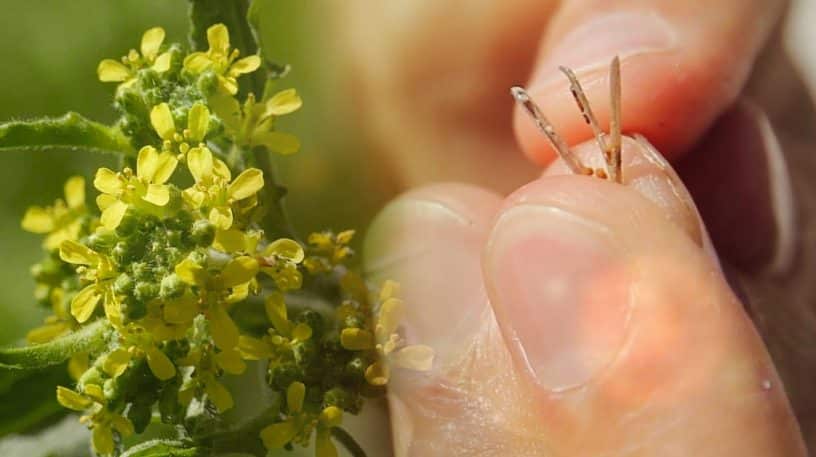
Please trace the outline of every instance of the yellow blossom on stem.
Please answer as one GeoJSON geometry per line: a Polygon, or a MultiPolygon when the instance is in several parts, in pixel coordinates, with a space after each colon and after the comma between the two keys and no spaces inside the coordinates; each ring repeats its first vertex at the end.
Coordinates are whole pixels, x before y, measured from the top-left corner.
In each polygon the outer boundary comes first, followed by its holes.
{"type": "Polygon", "coordinates": [[[419,371],[427,371],[432,367],[434,355],[433,349],[424,345],[408,345],[397,331],[402,315],[403,301],[392,295],[399,288],[390,280],[382,289],[380,305],[374,314],[373,331],[363,328],[347,328],[342,331],[340,336],[342,347],[354,351],[375,350],[380,358],[369,366],[365,372],[366,379],[371,385],[382,386],[388,383],[392,366],[419,371]]]}
{"type": "Polygon", "coordinates": [[[216,115],[222,120],[226,132],[238,145],[248,148],[262,146],[271,151],[286,155],[297,152],[300,148],[300,142],[297,137],[291,134],[275,131],[275,123],[278,117],[297,111],[302,105],[302,101],[295,89],[286,89],[275,94],[259,103],[256,102],[253,94],[249,94],[243,106],[233,97],[228,94],[219,93],[209,98],[209,103],[216,115]]]}
{"type": "Polygon", "coordinates": [[[162,103],[153,107],[150,114],[151,124],[157,134],[163,141],[163,150],[170,152],[177,151],[182,158],[192,147],[205,147],[203,142],[209,129],[209,121],[210,113],[207,106],[197,101],[189,110],[187,116],[187,127],[178,133],[170,107],[167,103],[162,103]]]}
{"type": "Polygon", "coordinates": [[[336,266],[344,263],[349,257],[353,255],[353,251],[349,245],[355,233],[355,230],[347,230],[336,234],[330,231],[311,233],[308,238],[309,249],[310,253],[309,257],[305,260],[304,265],[310,273],[324,273],[329,271],[336,266]]]}
{"type": "Polygon", "coordinates": [[[118,273],[115,269],[113,261],[108,257],[100,254],[85,246],[75,241],[67,240],[60,245],[60,258],[65,262],[81,266],[77,269],[82,279],[90,283],[75,295],[71,302],[71,315],[80,323],[84,323],[92,316],[99,302],[103,301],[106,315],[111,322],[116,324],[121,322],[121,312],[119,308],[119,304],[113,291],[113,282],[118,273]]]}
{"type": "Polygon", "coordinates": [[[291,290],[295,290],[300,288],[302,284],[302,275],[298,269],[298,265],[304,260],[305,254],[302,246],[297,242],[293,240],[285,238],[281,238],[272,242],[263,249],[261,257],[261,271],[270,276],[275,282],[278,289],[285,292],[291,290]]]}
{"type": "Polygon", "coordinates": [[[230,171],[224,162],[214,157],[211,151],[205,147],[191,149],[187,155],[187,165],[195,181],[194,185],[184,190],[182,194],[186,202],[194,208],[208,209],[208,219],[220,230],[228,230],[234,222],[233,204],[256,196],[257,192],[263,188],[264,180],[262,171],[256,168],[250,168],[245,170],[232,181],[230,171]]]}
{"type": "Polygon", "coordinates": [[[69,409],[80,412],[87,412],[87,414],[81,417],[80,421],[87,424],[92,430],[92,443],[94,451],[98,454],[104,456],[112,455],[115,449],[114,440],[114,431],[123,437],[128,437],[134,433],[134,427],[130,420],[120,414],[109,410],[101,387],[95,384],[86,384],[83,393],[79,393],[61,386],[57,386],[57,400],[63,406],[69,409]]]}
{"type": "Polygon", "coordinates": [[[128,326],[120,330],[120,341],[122,346],[106,355],[102,365],[103,371],[113,378],[121,376],[127,369],[131,361],[145,358],[152,373],[160,380],[167,380],[175,376],[176,370],[174,365],[164,352],[159,349],[152,334],[139,325],[129,324],[128,326]]]}
{"type": "Polygon", "coordinates": [[[119,61],[111,59],[105,59],[98,65],[97,72],[100,81],[107,82],[120,82],[124,86],[131,85],[135,80],[136,73],[143,68],[150,68],[159,73],[163,73],[170,69],[171,61],[171,53],[165,52],[160,54],[160,50],[165,38],[165,30],[160,27],[155,27],[148,30],[143,34],[140,49],[141,53],[133,49],[119,61]]]}
{"type": "Polygon", "coordinates": [[[174,155],[167,152],[159,153],[153,146],[146,146],[140,150],[137,159],[136,174],[129,167],[118,173],[103,167],[98,170],[95,177],[94,185],[102,194],[97,197],[97,203],[102,211],[101,223],[104,228],[111,230],[117,228],[130,205],[148,209],[160,208],[168,204],[170,200],[170,186],[166,183],[172,175],[177,165],[178,161],[174,155]]]}
{"type": "Polygon", "coordinates": [[[203,391],[220,412],[226,411],[234,406],[234,401],[230,392],[218,379],[222,372],[235,375],[242,374],[247,367],[236,350],[223,350],[216,353],[211,345],[193,348],[184,359],[179,360],[179,365],[193,367],[194,371],[191,377],[182,387],[179,392],[179,400],[184,404],[189,404],[198,391],[203,391]]]}
{"type": "Polygon", "coordinates": [[[43,244],[48,250],[57,249],[63,240],[77,240],[81,226],[81,219],[87,212],[85,201],[85,179],[79,176],[75,176],[68,179],[64,186],[64,200],[59,199],[50,207],[31,206],[26,212],[21,224],[24,229],[30,232],[42,234],[47,234],[43,244]]]}
{"type": "Polygon", "coordinates": [[[239,330],[227,311],[227,307],[232,303],[245,297],[248,285],[254,278],[258,271],[258,263],[254,258],[247,256],[239,256],[226,263],[220,271],[211,271],[188,258],[176,265],[175,272],[185,283],[198,287],[202,309],[210,324],[210,331],[216,345],[223,350],[234,350],[239,342],[239,330]]]}
{"type": "Polygon", "coordinates": [[[206,52],[195,52],[186,57],[183,64],[184,69],[194,74],[199,74],[210,69],[217,75],[220,89],[230,94],[236,94],[238,90],[237,78],[241,75],[253,72],[261,66],[261,57],[253,55],[238,59],[240,53],[238,49],[230,50],[230,43],[229,32],[225,24],[217,24],[208,28],[207,37],[209,48],[206,52]]]}
{"type": "Polygon", "coordinates": [[[312,335],[312,328],[304,323],[293,324],[288,318],[287,311],[283,295],[278,292],[272,292],[265,301],[265,309],[267,317],[272,324],[274,331],[270,330],[268,334],[260,338],[241,335],[239,341],[239,350],[244,359],[251,360],[258,360],[270,358],[274,355],[274,347],[308,340],[312,335]]]}

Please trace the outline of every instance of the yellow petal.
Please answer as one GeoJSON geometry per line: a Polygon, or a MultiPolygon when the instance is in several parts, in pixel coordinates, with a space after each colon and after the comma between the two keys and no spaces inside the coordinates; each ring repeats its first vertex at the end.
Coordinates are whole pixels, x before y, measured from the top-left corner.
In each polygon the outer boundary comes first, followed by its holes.
{"type": "Polygon", "coordinates": [[[147,189],[146,194],[141,198],[148,202],[157,206],[166,206],[170,199],[170,190],[167,185],[159,184],[150,184],[147,189]]]}
{"type": "Polygon", "coordinates": [[[337,234],[336,239],[336,240],[338,244],[342,244],[344,245],[350,243],[352,239],[355,234],[355,230],[346,230],[337,234]]]}
{"type": "Polygon", "coordinates": [[[211,176],[212,176],[213,166],[213,156],[211,151],[207,147],[202,148],[197,147],[190,149],[187,154],[187,165],[194,179],[197,183],[202,181],[211,176]]]}
{"type": "Polygon", "coordinates": [[[208,28],[207,33],[208,44],[211,52],[217,52],[225,56],[228,54],[230,45],[229,33],[227,27],[223,24],[218,23],[208,28]]]}
{"type": "Polygon", "coordinates": [[[83,177],[79,176],[73,176],[67,180],[64,186],[64,191],[66,202],[70,208],[79,208],[85,204],[85,181],[83,177]]]}
{"type": "Polygon", "coordinates": [[[88,370],[89,366],[89,354],[84,352],[74,354],[69,360],[68,365],[68,371],[71,378],[76,381],[88,370]]]}
{"type": "Polygon", "coordinates": [[[124,373],[128,367],[131,359],[131,353],[124,349],[117,349],[106,355],[102,365],[103,371],[113,378],[118,377],[124,373]]]}
{"type": "Polygon", "coordinates": [[[227,181],[231,181],[231,173],[228,167],[222,160],[218,159],[214,159],[213,163],[213,173],[217,176],[227,181]]]}
{"type": "Polygon", "coordinates": [[[336,448],[330,437],[330,433],[328,429],[317,430],[315,442],[315,457],[338,457],[338,453],[336,448]]]}
{"type": "Polygon", "coordinates": [[[238,86],[237,81],[234,77],[227,77],[218,75],[218,79],[219,87],[225,92],[229,94],[233,95],[237,94],[238,90],[238,86]]]}
{"type": "Polygon", "coordinates": [[[301,145],[299,140],[296,136],[287,133],[272,131],[268,131],[264,132],[258,132],[252,136],[252,144],[257,145],[261,145],[265,147],[269,150],[284,155],[288,155],[299,151],[301,145]]]}
{"type": "Polygon", "coordinates": [[[165,303],[163,314],[164,320],[172,324],[184,324],[192,321],[198,313],[196,298],[191,293],[174,300],[165,303]]]}
{"type": "Polygon", "coordinates": [[[299,263],[303,261],[305,254],[303,247],[297,242],[291,239],[285,238],[280,238],[269,244],[264,250],[264,255],[267,256],[274,255],[294,263],[299,263]]]}
{"type": "Polygon", "coordinates": [[[101,213],[100,221],[103,227],[109,230],[113,230],[118,227],[128,208],[128,205],[120,200],[116,200],[101,213]]]}
{"type": "Polygon", "coordinates": [[[165,140],[172,140],[175,133],[175,125],[169,105],[166,103],[161,103],[161,104],[154,106],[150,114],[151,124],[159,136],[161,138],[165,140]]]}
{"type": "Polygon", "coordinates": [[[194,187],[186,189],[182,192],[182,196],[185,202],[186,202],[191,206],[196,209],[201,207],[206,199],[207,196],[205,192],[199,190],[194,187]]]}
{"type": "Polygon", "coordinates": [[[114,442],[111,427],[101,424],[97,424],[92,431],[92,446],[95,452],[100,455],[108,455],[113,453],[114,449],[114,442]]]}
{"type": "Polygon", "coordinates": [[[71,303],[71,313],[79,323],[84,323],[91,317],[95,310],[97,305],[102,297],[95,285],[91,284],[80,291],[73,299],[71,303]]]}
{"type": "Polygon", "coordinates": [[[401,322],[403,315],[403,303],[401,299],[391,298],[382,303],[378,315],[376,330],[378,340],[382,341],[388,338],[388,336],[395,332],[401,322]]]}
{"type": "Polygon", "coordinates": [[[253,72],[259,68],[261,64],[261,58],[256,55],[252,55],[238,60],[232,64],[229,70],[229,74],[232,76],[237,76],[253,72]]]}
{"type": "Polygon", "coordinates": [[[118,195],[124,189],[124,184],[117,174],[117,173],[107,168],[104,167],[97,170],[94,181],[94,187],[101,192],[113,195],[118,195]]]}
{"type": "Polygon", "coordinates": [[[271,292],[265,301],[265,310],[268,318],[276,330],[281,334],[285,336],[289,336],[291,329],[291,324],[288,320],[287,313],[287,309],[285,304],[284,297],[280,292],[271,292]]]}
{"type": "Polygon", "coordinates": [[[118,300],[111,290],[107,291],[104,296],[103,303],[105,314],[109,321],[115,325],[120,325],[122,321],[122,317],[121,306],[118,300]]]}
{"type": "Polygon", "coordinates": [[[319,419],[321,426],[329,428],[340,426],[342,422],[343,411],[339,408],[335,406],[330,406],[323,409],[320,414],[319,419]]]}
{"type": "Polygon", "coordinates": [[[213,63],[211,59],[205,53],[201,52],[196,52],[189,55],[184,59],[183,66],[186,70],[195,74],[201,73],[211,67],[213,63]]]}
{"type": "Polygon", "coordinates": [[[288,386],[286,400],[287,398],[287,408],[290,414],[300,412],[302,409],[305,396],[305,385],[300,382],[293,382],[288,386]]]}
{"type": "Polygon", "coordinates": [[[100,210],[104,211],[106,209],[117,201],[119,199],[113,195],[101,193],[96,198],[96,203],[100,210]]]}
{"type": "Polygon", "coordinates": [[[166,354],[154,346],[149,346],[145,351],[148,365],[154,375],[160,380],[167,380],[175,376],[176,371],[175,367],[166,354]]]}
{"type": "Polygon", "coordinates": [[[249,168],[241,173],[229,186],[227,191],[229,196],[236,200],[241,200],[249,197],[261,190],[264,184],[263,173],[262,171],[256,168],[249,168]]]}
{"type": "Polygon", "coordinates": [[[429,371],[432,367],[435,354],[433,349],[424,345],[410,345],[392,353],[389,360],[397,367],[420,371],[429,371]]]}
{"type": "Polygon", "coordinates": [[[137,176],[142,179],[151,182],[159,165],[159,153],[156,148],[149,146],[145,146],[140,149],[137,158],[137,176]]]}
{"type": "Polygon", "coordinates": [[[190,133],[190,140],[195,141],[202,141],[206,134],[209,126],[209,119],[210,113],[206,106],[200,102],[196,102],[189,111],[188,116],[188,129],[190,133]]]}
{"type": "Polygon", "coordinates": [[[225,287],[233,287],[248,282],[258,274],[258,261],[249,256],[241,256],[230,261],[224,268],[221,273],[221,277],[225,287]]]}
{"type": "Polygon", "coordinates": [[[174,269],[175,273],[186,283],[192,285],[202,286],[206,285],[208,275],[204,268],[188,258],[186,258],[176,265],[174,269]]]}
{"type": "Polygon", "coordinates": [[[205,384],[205,390],[211,402],[215,405],[219,412],[223,412],[232,408],[234,405],[233,399],[229,391],[223,385],[211,377],[205,384]]]}
{"type": "Polygon", "coordinates": [[[292,421],[286,421],[284,422],[276,423],[266,427],[261,431],[260,435],[265,447],[270,450],[283,448],[288,443],[296,436],[298,429],[292,421]]]}
{"type": "Polygon", "coordinates": [[[239,336],[239,351],[244,358],[248,360],[258,360],[271,357],[272,353],[272,348],[268,343],[263,340],[243,335],[239,336]]]}
{"type": "Polygon", "coordinates": [[[83,411],[89,407],[93,403],[91,399],[80,394],[70,389],[58,385],[57,390],[57,401],[64,407],[76,411],[83,411]]]}
{"type": "Polygon", "coordinates": [[[229,131],[238,131],[241,127],[241,112],[240,105],[236,99],[228,94],[217,93],[209,99],[208,102],[213,111],[222,121],[229,131]]]}
{"type": "Polygon", "coordinates": [[[222,206],[212,208],[209,214],[209,218],[210,222],[218,228],[223,230],[227,230],[232,226],[233,220],[233,215],[232,210],[228,207],[222,206]]]}
{"type": "Polygon", "coordinates": [[[242,251],[249,251],[245,248],[247,247],[246,237],[243,231],[235,229],[231,229],[229,230],[217,230],[214,242],[214,247],[224,252],[232,253],[242,251]]]}
{"type": "Polygon", "coordinates": [[[387,365],[381,361],[378,361],[366,368],[365,377],[368,383],[375,386],[383,386],[388,383],[390,376],[390,371],[387,365]]]}
{"type": "Polygon", "coordinates": [[[55,229],[55,222],[51,213],[47,209],[40,207],[34,206],[27,209],[25,214],[21,223],[22,228],[27,231],[34,233],[48,233],[55,229]]]}
{"type": "Polygon", "coordinates": [[[72,240],[65,240],[60,246],[60,258],[64,261],[72,264],[87,265],[92,265],[96,263],[100,260],[99,254],[84,245],[72,240]]]}
{"type": "Polygon", "coordinates": [[[135,432],[132,422],[128,419],[118,414],[113,417],[111,424],[123,437],[127,437],[131,435],[135,432]]]}
{"type": "Polygon", "coordinates": [[[172,153],[164,152],[159,155],[157,167],[154,175],[151,181],[156,184],[164,184],[169,180],[177,166],[179,160],[172,153]]]}
{"type": "Polygon", "coordinates": [[[384,281],[380,289],[380,293],[379,298],[380,302],[384,302],[391,298],[395,298],[399,295],[400,286],[398,282],[389,279],[389,280],[384,281]]]}
{"type": "Polygon", "coordinates": [[[347,328],[342,330],[341,335],[341,343],[344,348],[354,351],[366,350],[374,348],[375,343],[374,336],[371,332],[363,329],[353,328],[347,328]]]}
{"type": "Polygon", "coordinates": [[[105,59],[98,64],[97,71],[99,80],[103,82],[123,82],[131,76],[131,72],[129,68],[120,62],[112,59],[105,59]]]}
{"type": "Polygon", "coordinates": [[[235,350],[226,350],[215,355],[216,362],[226,373],[234,375],[242,374],[246,369],[246,365],[241,358],[239,352],[235,350]]]}
{"type": "Polygon", "coordinates": [[[52,340],[70,330],[70,326],[64,322],[55,322],[57,323],[48,324],[35,328],[28,332],[26,336],[27,341],[32,344],[41,344],[52,340]]]}
{"type": "Polygon", "coordinates": [[[159,27],[155,27],[148,30],[143,34],[140,47],[141,53],[147,60],[151,60],[156,57],[163,42],[165,38],[165,32],[163,28],[159,27]]]}
{"type": "Polygon", "coordinates": [[[159,73],[163,73],[169,70],[171,66],[171,61],[172,56],[170,52],[165,52],[158,56],[155,61],[151,67],[153,70],[159,73]]]}
{"type": "Polygon", "coordinates": [[[295,89],[287,89],[277,93],[265,102],[265,108],[262,117],[286,115],[299,109],[302,105],[302,100],[295,89]]]}
{"type": "Polygon", "coordinates": [[[310,326],[304,323],[298,323],[292,330],[292,338],[301,341],[305,341],[309,339],[312,335],[312,330],[310,326]]]}
{"type": "Polygon", "coordinates": [[[226,311],[222,306],[215,305],[210,311],[208,315],[210,325],[210,329],[214,342],[221,350],[231,350],[237,347],[240,333],[235,323],[226,311]]]}

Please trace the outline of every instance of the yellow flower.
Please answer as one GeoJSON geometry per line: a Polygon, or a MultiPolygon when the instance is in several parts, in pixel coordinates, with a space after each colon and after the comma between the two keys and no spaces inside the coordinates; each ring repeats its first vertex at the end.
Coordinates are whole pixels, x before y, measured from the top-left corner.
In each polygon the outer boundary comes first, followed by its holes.
{"type": "Polygon", "coordinates": [[[308,242],[311,255],[305,260],[304,265],[311,274],[330,272],[335,267],[344,263],[355,252],[348,246],[355,234],[355,230],[347,230],[336,234],[330,231],[311,233],[308,238],[308,242]]]}
{"type": "Polygon", "coordinates": [[[133,83],[138,70],[149,67],[160,74],[169,70],[171,63],[171,52],[158,53],[165,38],[165,31],[160,26],[148,30],[143,34],[140,47],[141,53],[133,49],[119,61],[108,59],[103,60],[98,66],[97,71],[100,81],[107,82],[121,82],[123,87],[133,83]]]}
{"type": "Polygon", "coordinates": [[[156,342],[152,334],[148,332],[142,327],[132,324],[120,330],[122,347],[112,351],[105,356],[102,366],[103,371],[113,378],[121,376],[127,369],[132,360],[145,358],[151,371],[158,379],[163,381],[174,377],[176,373],[175,367],[167,355],[156,346],[156,342]]]}
{"type": "Polygon", "coordinates": [[[265,301],[266,314],[273,326],[274,332],[270,330],[269,334],[257,339],[241,334],[239,341],[239,350],[244,358],[248,360],[257,360],[271,358],[274,354],[274,347],[295,342],[307,341],[312,335],[312,329],[305,323],[294,324],[288,320],[287,311],[283,295],[277,292],[272,292],[265,301]]]}
{"type": "Polygon", "coordinates": [[[79,236],[83,216],[87,213],[85,202],[85,182],[83,177],[75,176],[68,179],[64,186],[65,200],[59,199],[50,207],[31,206],[26,212],[21,224],[23,229],[35,233],[48,234],[43,243],[46,248],[50,250],[58,248],[61,242],[68,239],[77,240],[79,236]]]}
{"type": "Polygon", "coordinates": [[[130,420],[118,413],[109,410],[101,387],[94,384],[86,384],[83,393],[79,393],[61,386],[57,386],[57,400],[63,406],[69,409],[80,412],[88,411],[87,415],[81,417],[79,422],[86,423],[92,430],[92,443],[94,451],[100,455],[106,456],[112,454],[115,446],[113,432],[118,432],[123,438],[134,434],[134,427],[130,420]]]}
{"type": "Polygon", "coordinates": [[[81,266],[77,270],[83,280],[90,283],[74,296],[71,302],[71,313],[79,323],[84,323],[92,316],[99,302],[103,301],[106,315],[112,323],[117,324],[121,322],[121,313],[118,302],[113,290],[113,283],[118,273],[115,268],[112,260],[73,240],[64,240],[60,247],[60,258],[67,263],[81,266]]]}
{"type": "Polygon", "coordinates": [[[302,284],[302,276],[297,266],[304,260],[305,253],[301,245],[297,242],[293,240],[285,238],[281,238],[269,244],[262,252],[262,258],[261,271],[270,276],[275,282],[278,289],[284,292],[299,289],[302,284]]]}
{"type": "Polygon", "coordinates": [[[196,102],[189,111],[187,117],[187,127],[180,134],[177,130],[170,107],[167,103],[162,103],[153,107],[150,114],[151,124],[158,135],[163,141],[163,150],[171,152],[175,149],[183,156],[190,150],[191,144],[204,147],[202,143],[209,129],[209,122],[210,112],[204,104],[196,102]]]}
{"type": "Polygon", "coordinates": [[[194,367],[194,371],[189,379],[184,383],[179,391],[179,399],[184,404],[189,404],[198,391],[203,391],[221,413],[234,407],[234,401],[230,392],[218,379],[220,375],[219,371],[235,375],[242,374],[247,368],[237,351],[233,350],[222,351],[215,353],[210,345],[203,347],[194,347],[185,358],[179,361],[179,365],[194,367]]]}
{"type": "Polygon", "coordinates": [[[204,208],[209,210],[208,218],[218,229],[227,230],[231,227],[234,221],[233,204],[243,200],[254,198],[264,185],[263,172],[256,168],[249,168],[244,171],[231,182],[231,174],[227,166],[220,159],[214,158],[212,152],[205,147],[191,149],[187,155],[187,165],[195,181],[194,185],[183,191],[183,197],[188,204],[195,208],[204,208]]]}
{"type": "Polygon", "coordinates": [[[185,69],[194,74],[199,74],[210,69],[217,75],[220,88],[230,94],[236,94],[238,90],[237,78],[241,75],[253,72],[259,68],[261,64],[260,56],[254,55],[237,60],[240,53],[237,49],[230,51],[230,42],[228,28],[222,24],[217,24],[208,28],[207,37],[209,48],[207,52],[195,52],[186,57],[183,64],[185,69]]]}
{"type": "Polygon", "coordinates": [[[140,150],[137,159],[137,167],[135,175],[130,168],[125,168],[122,172],[118,173],[106,168],[100,168],[95,175],[94,185],[102,194],[97,197],[97,203],[102,211],[101,220],[102,226],[109,230],[115,229],[120,223],[130,205],[137,206],[148,210],[165,206],[170,200],[170,186],[165,184],[171,177],[179,161],[173,155],[168,152],[159,153],[153,146],[146,146],[140,150]]]}
{"type": "Polygon", "coordinates": [[[239,330],[227,311],[227,306],[246,297],[248,284],[253,280],[258,271],[258,263],[254,258],[247,256],[241,256],[228,261],[219,272],[210,271],[188,258],[180,262],[175,268],[175,272],[185,283],[198,287],[204,313],[210,324],[210,331],[216,346],[225,351],[234,350],[239,344],[239,330]]]}
{"type": "Polygon", "coordinates": [[[287,416],[282,422],[274,423],[261,430],[260,435],[265,447],[270,450],[279,449],[292,442],[297,442],[303,445],[307,444],[315,424],[317,429],[315,448],[315,457],[337,457],[337,451],[330,437],[331,428],[339,426],[342,420],[342,410],[334,406],[330,406],[322,410],[317,418],[303,410],[306,389],[304,383],[294,382],[288,386],[286,394],[287,416]]]}
{"type": "Polygon", "coordinates": [[[424,345],[407,345],[405,341],[397,332],[402,313],[403,302],[394,296],[397,289],[396,283],[388,280],[381,290],[381,303],[374,316],[373,332],[367,329],[353,328],[345,328],[341,333],[341,343],[346,349],[354,351],[375,350],[379,356],[379,360],[370,365],[365,372],[366,379],[371,385],[380,386],[387,384],[390,378],[391,366],[419,371],[427,371],[432,367],[434,355],[433,349],[424,345]]]}
{"type": "Polygon", "coordinates": [[[242,108],[235,98],[227,94],[217,94],[209,98],[209,103],[213,110],[223,123],[227,134],[233,139],[236,144],[249,148],[257,146],[264,146],[269,150],[285,155],[297,152],[300,148],[300,142],[296,136],[286,133],[275,131],[275,122],[278,117],[298,110],[302,105],[302,101],[295,89],[289,89],[278,92],[260,103],[256,103],[254,95],[249,94],[242,108]]]}

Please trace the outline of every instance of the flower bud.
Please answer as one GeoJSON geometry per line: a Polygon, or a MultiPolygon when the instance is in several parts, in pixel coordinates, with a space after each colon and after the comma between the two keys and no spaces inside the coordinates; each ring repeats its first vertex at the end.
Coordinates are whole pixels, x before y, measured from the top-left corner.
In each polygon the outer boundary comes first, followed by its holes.
{"type": "Polygon", "coordinates": [[[135,283],[132,277],[125,273],[121,273],[116,279],[114,283],[114,290],[117,294],[122,295],[130,295],[133,291],[135,283]]]}
{"type": "Polygon", "coordinates": [[[166,276],[162,279],[159,294],[162,299],[167,299],[179,297],[185,292],[186,284],[174,273],[173,273],[166,276]]]}
{"type": "Polygon", "coordinates": [[[143,302],[147,302],[151,300],[156,297],[159,293],[159,287],[154,283],[145,281],[141,281],[136,283],[134,290],[134,297],[139,301],[143,302]]]}
{"type": "Polygon", "coordinates": [[[198,246],[203,247],[207,247],[211,245],[215,237],[215,226],[206,219],[202,219],[194,222],[191,231],[191,240],[198,246]]]}

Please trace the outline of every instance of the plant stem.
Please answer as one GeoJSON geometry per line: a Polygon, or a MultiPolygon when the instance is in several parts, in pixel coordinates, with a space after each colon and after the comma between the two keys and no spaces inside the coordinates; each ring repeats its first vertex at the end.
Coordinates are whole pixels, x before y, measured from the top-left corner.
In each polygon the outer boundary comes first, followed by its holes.
{"type": "Polygon", "coordinates": [[[350,453],[352,457],[367,457],[365,452],[352,436],[344,429],[340,427],[332,427],[331,432],[332,436],[350,453]]]}

